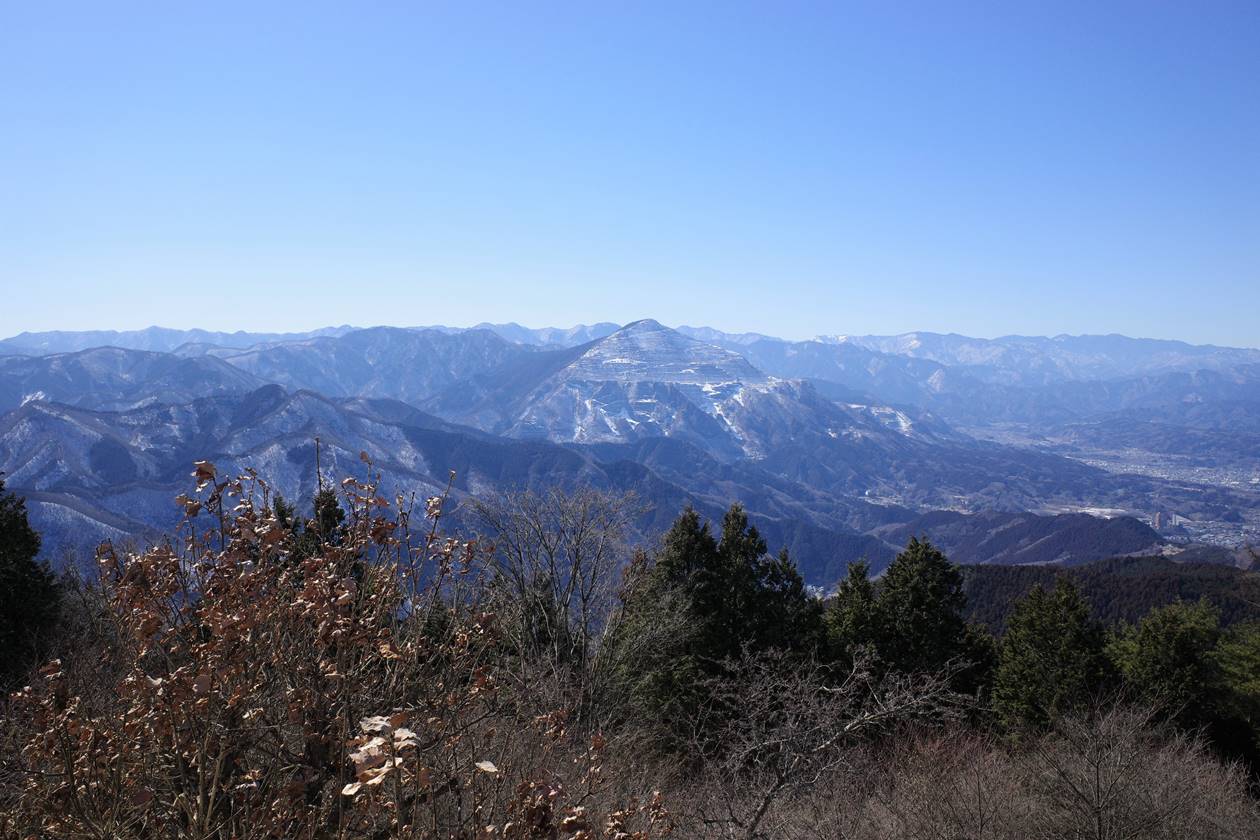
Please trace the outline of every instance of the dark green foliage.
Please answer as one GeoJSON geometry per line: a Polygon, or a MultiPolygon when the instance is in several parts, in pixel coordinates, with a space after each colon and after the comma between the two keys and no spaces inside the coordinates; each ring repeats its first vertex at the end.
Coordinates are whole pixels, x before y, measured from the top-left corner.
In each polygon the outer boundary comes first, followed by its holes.
{"type": "Polygon", "coordinates": [[[1239,621],[1260,620],[1260,574],[1241,570],[1232,566],[1196,563],[1176,563],[1165,558],[1119,558],[1070,569],[1059,569],[1043,566],[1020,567],[991,565],[963,567],[969,620],[984,624],[994,633],[1001,634],[1015,602],[1037,584],[1049,589],[1061,573],[1070,578],[1090,605],[1092,617],[1107,626],[1122,622],[1136,622],[1153,609],[1179,600],[1194,601],[1205,598],[1220,611],[1222,624],[1228,626],[1239,621]]]}
{"type": "Polygon", "coordinates": [[[297,517],[295,506],[277,493],[274,498],[272,507],[277,520],[292,534],[293,546],[290,556],[296,561],[311,556],[325,544],[336,545],[340,543],[345,514],[335,491],[329,487],[318,491],[313,501],[312,518],[303,520],[297,517]]]}
{"type": "Polygon", "coordinates": [[[976,692],[986,684],[994,656],[992,641],[984,630],[967,624],[963,616],[966,604],[960,569],[927,541],[911,538],[906,548],[894,560],[876,585],[869,578],[866,563],[850,564],[849,573],[828,605],[826,620],[829,649],[835,658],[849,663],[862,648],[874,653],[884,669],[904,673],[939,673],[946,670],[956,670],[954,685],[959,691],[976,692]]]}
{"type": "Polygon", "coordinates": [[[742,507],[735,503],[725,515],[720,540],[714,538],[707,523],[701,523],[698,514],[688,507],[664,537],[663,547],[650,574],[649,599],[671,588],[684,594],[693,626],[690,655],[702,660],[715,663],[737,656],[745,645],[759,650],[772,647],[799,648],[818,639],[819,610],[806,593],[801,577],[785,551],[774,557],[767,554],[767,546],[755,527],[751,526],[742,507]]]}
{"type": "MultiPolygon", "coordinates": [[[[1219,642],[1214,657],[1223,679],[1238,696],[1260,705],[1260,623],[1249,623],[1234,626],[1225,631],[1219,642]]],[[[1255,708],[1246,715],[1260,725],[1260,708],[1255,708]]]]}
{"type": "Polygon", "coordinates": [[[638,570],[639,579],[629,588],[624,606],[625,617],[615,643],[631,649],[652,638],[652,649],[636,659],[635,673],[626,675],[641,711],[652,720],[667,722],[676,734],[694,724],[694,716],[706,697],[706,681],[724,675],[726,664],[746,651],[783,650],[785,655],[810,650],[821,641],[821,607],[806,591],[802,579],[785,551],[774,557],[740,505],[734,503],[723,518],[720,540],[692,508],[686,508],[666,534],[654,562],[638,570]],[[657,635],[661,627],[677,627],[666,639],[657,635]]]}
{"type": "Polygon", "coordinates": [[[1089,607],[1074,584],[1067,577],[1060,577],[1053,590],[1048,591],[1038,584],[1016,604],[1001,642],[991,701],[999,721],[1010,731],[1044,729],[1062,717],[1084,707],[1103,688],[1106,672],[1103,629],[1090,618],[1089,607]]]}
{"type": "Polygon", "coordinates": [[[1131,690],[1143,700],[1161,707],[1181,725],[1193,728],[1209,723],[1216,716],[1214,707],[1223,689],[1223,677],[1213,653],[1220,637],[1219,612],[1206,601],[1192,603],[1178,602],[1152,611],[1135,626],[1124,627],[1114,635],[1107,648],[1108,653],[1131,690]]]}
{"type": "Polygon", "coordinates": [[[881,627],[879,650],[884,661],[895,670],[907,673],[935,672],[964,655],[967,647],[966,623],[962,615],[967,601],[962,589],[962,575],[959,568],[928,542],[912,537],[904,551],[897,556],[882,578],[877,604],[878,621],[881,627]]]}
{"type": "Polygon", "coordinates": [[[4,483],[0,479],[0,687],[8,688],[21,679],[47,648],[56,625],[60,598],[60,586],[47,566],[36,561],[40,546],[40,537],[29,525],[24,499],[4,490],[4,483]]]}
{"type": "Polygon", "coordinates": [[[1236,625],[1223,632],[1213,656],[1215,664],[1226,690],[1225,695],[1218,704],[1223,717],[1227,718],[1243,733],[1238,740],[1247,739],[1247,749],[1254,764],[1260,753],[1260,622],[1236,625]]]}
{"type": "Polygon", "coordinates": [[[314,529],[324,540],[336,543],[339,530],[345,519],[345,513],[340,504],[336,491],[330,488],[323,488],[317,492],[313,500],[314,520],[308,524],[308,529],[314,529]]]}
{"type": "Polygon", "coordinates": [[[295,506],[287,502],[279,492],[274,495],[273,510],[277,520],[283,528],[290,530],[294,529],[297,525],[295,506]]]}
{"type": "Polygon", "coordinates": [[[847,577],[840,582],[835,596],[830,601],[826,610],[825,621],[828,645],[835,656],[850,663],[861,650],[874,648],[879,638],[879,629],[876,611],[875,587],[869,576],[869,565],[863,561],[857,561],[849,564],[847,577]]]}
{"type": "Polygon", "coordinates": [[[1226,632],[1221,629],[1218,610],[1205,601],[1194,603],[1178,602],[1152,611],[1135,626],[1126,626],[1116,633],[1106,648],[1133,696],[1159,709],[1167,719],[1185,729],[1203,731],[1221,754],[1244,761],[1255,773],[1260,772],[1260,642],[1260,630],[1256,624],[1241,625],[1226,632]]]}

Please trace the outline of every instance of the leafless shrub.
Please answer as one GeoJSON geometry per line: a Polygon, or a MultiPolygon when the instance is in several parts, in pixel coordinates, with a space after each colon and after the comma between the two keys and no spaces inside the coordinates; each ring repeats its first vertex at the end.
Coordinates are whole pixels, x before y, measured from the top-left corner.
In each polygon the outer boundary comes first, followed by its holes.
{"type": "Polygon", "coordinates": [[[669,819],[660,800],[649,796],[592,812],[587,803],[610,803],[602,736],[575,738],[565,731],[566,708],[541,715],[525,715],[495,666],[502,642],[479,575],[481,545],[440,536],[441,498],[430,499],[418,518],[404,499],[381,499],[373,482],[348,480],[341,485],[349,515],[344,531],[312,553],[292,553],[293,535],[273,516],[266,485],[251,473],[222,481],[211,463],[197,464],[198,495],[180,498],[186,516],[173,543],[125,554],[104,545],[99,554],[106,658],[55,661],[8,705],[0,830],[19,837],[100,838],[567,837],[645,838],[669,833],[669,819]]]}
{"type": "Polygon", "coordinates": [[[913,731],[892,744],[882,759],[882,777],[867,803],[859,831],[855,829],[851,836],[865,838],[906,838],[910,840],[945,838],[968,838],[972,840],[1013,840],[1024,837],[1029,803],[1021,786],[1015,759],[998,743],[982,734],[956,729],[948,731],[913,731]]]}
{"type": "Polygon", "coordinates": [[[567,493],[557,489],[502,494],[473,502],[474,518],[494,541],[494,577],[492,595],[504,643],[513,651],[520,685],[528,685],[542,708],[571,708],[582,725],[598,730],[607,721],[600,711],[615,674],[617,653],[602,643],[614,631],[621,578],[630,560],[628,533],[639,506],[633,495],[611,494],[589,488],[567,493]]]}
{"type": "Polygon", "coordinates": [[[855,773],[862,764],[861,741],[914,719],[947,717],[958,699],[949,689],[949,675],[906,677],[898,675],[880,676],[862,659],[842,674],[813,662],[792,662],[773,653],[747,654],[730,668],[730,676],[713,689],[708,711],[722,720],[717,730],[702,719],[696,723],[704,743],[696,743],[696,753],[710,753],[715,742],[720,752],[705,761],[687,812],[694,835],[746,839],[793,836],[794,802],[835,777],[855,773]]]}
{"type": "Polygon", "coordinates": [[[1025,759],[1026,786],[1033,801],[1029,837],[1104,840],[1196,838],[1230,840],[1253,837],[1260,814],[1247,794],[1245,776],[1238,767],[1217,763],[1197,737],[1155,726],[1152,712],[1115,706],[1085,718],[1067,720],[1044,738],[1025,759]]]}
{"type": "MultiPolygon", "coordinates": [[[[820,728],[802,724],[797,714],[785,715],[779,724],[761,728],[749,720],[765,719],[767,708],[752,700],[747,719],[732,724],[747,731],[756,758],[739,763],[740,752],[703,768],[697,780],[669,791],[687,836],[711,838],[791,838],[799,840],[1129,840],[1188,838],[1240,840],[1254,836],[1260,813],[1241,768],[1217,762],[1196,738],[1154,726],[1151,713],[1116,706],[1067,723],[1032,746],[1001,741],[955,724],[947,727],[893,724],[872,740],[841,739],[818,753],[820,728]]],[[[934,703],[932,689],[920,687],[908,704],[876,705],[890,711],[899,706],[910,713],[892,715],[891,721],[911,719],[934,703]]],[[[835,709],[834,732],[864,720],[862,697],[869,688],[853,696],[855,704],[835,709]]],[[[796,703],[801,693],[780,695],[796,703]]],[[[799,691],[800,683],[778,689],[799,691]]]]}

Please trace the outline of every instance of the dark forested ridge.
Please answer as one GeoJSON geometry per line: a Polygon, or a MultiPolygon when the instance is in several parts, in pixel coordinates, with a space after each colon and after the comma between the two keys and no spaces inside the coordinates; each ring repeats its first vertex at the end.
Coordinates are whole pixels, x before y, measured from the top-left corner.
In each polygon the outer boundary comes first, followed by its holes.
{"type": "Polygon", "coordinates": [[[1122,557],[1066,569],[1041,566],[963,566],[969,619],[984,625],[997,634],[1003,630],[1015,602],[1035,586],[1052,587],[1059,576],[1066,576],[1079,587],[1093,617],[1106,625],[1136,621],[1152,609],[1178,601],[1196,601],[1205,599],[1219,609],[1223,624],[1229,624],[1260,619],[1260,572],[1214,563],[1178,562],[1162,557],[1122,557]]]}
{"type": "Polygon", "coordinates": [[[1149,526],[1131,517],[1100,518],[1084,514],[1043,515],[994,511],[966,514],[953,511],[933,511],[906,522],[880,529],[879,534],[893,544],[901,545],[913,536],[927,536],[956,562],[963,564],[1040,564],[1077,565],[1120,555],[1152,551],[1167,541],[1149,526]]]}

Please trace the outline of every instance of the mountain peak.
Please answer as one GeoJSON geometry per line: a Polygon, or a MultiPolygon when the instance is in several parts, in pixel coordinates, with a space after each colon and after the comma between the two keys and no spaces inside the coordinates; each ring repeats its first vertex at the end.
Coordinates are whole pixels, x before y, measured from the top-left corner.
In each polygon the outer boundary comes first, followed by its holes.
{"type": "Polygon", "coordinates": [[[637,333],[660,332],[677,332],[650,318],[646,318],[629,323],[623,326],[617,333],[633,334],[637,333]]]}
{"type": "Polygon", "coordinates": [[[567,369],[569,378],[593,381],[649,381],[675,383],[762,382],[767,377],[741,356],[717,346],[691,338],[652,319],[644,319],[629,324],[595,343],[567,369]]]}

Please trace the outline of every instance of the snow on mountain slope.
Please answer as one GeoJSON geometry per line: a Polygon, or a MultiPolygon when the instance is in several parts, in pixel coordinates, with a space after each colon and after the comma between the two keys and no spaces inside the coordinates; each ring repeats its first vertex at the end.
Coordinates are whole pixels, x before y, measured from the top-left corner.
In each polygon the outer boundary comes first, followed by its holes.
{"type": "Polygon", "coordinates": [[[262,345],[238,352],[214,351],[226,362],[265,381],[278,383],[290,388],[309,389],[331,396],[385,397],[417,404],[445,388],[538,352],[534,348],[513,344],[484,329],[453,333],[380,327],[354,331],[338,337],[323,337],[304,341],[262,345]]]}
{"type": "MultiPolygon", "coordinates": [[[[886,436],[927,438],[938,432],[931,424],[921,430],[904,411],[877,405],[841,405],[821,397],[806,385],[766,375],[738,353],[684,335],[650,319],[631,323],[611,335],[569,352],[547,356],[552,362],[537,367],[536,375],[511,377],[482,394],[452,417],[503,435],[577,444],[624,443],[662,437],[685,440],[724,460],[764,456],[784,439],[782,429],[827,430],[856,439],[886,436]]],[[[429,407],[441,415],[458,405],[460,395],[448,395],[429,407]]]]}
{"type": "Polygon", "coordinates": [[[698,385],[728,382],[757,383],[765,382],[768,378],[741,356],[716,346],[688,337],[649,319],[631,323],[596,343],[567,368],[566,377],[577,380],[631,382],[645,381],[698,385]]]}
{"type": "Polygon", "coordinates": [[[35,397],[94,408],[124,409],[159,400],[177,402],[216,394],[243,393],[260,386],[263,381],[218,359],[210,357],[186,358],[164,353],[105,347],[74,352],[40,356],[0,356],[0,411],[15,408],[35,397]]]}
{"type": "Polygon", "coordinates": [[[649,319],[632,323],[614,333],[573,351],[577,356],[558,359],[560,366],[541,368],[539,380],[509,383],[505,392],[489,398],[503,407],[492,430],[516,437],[539,437],[562,443],[618,443],[657,437],[672,437],[692,442],[719,457],[732,458],[747,454],[731,421],[732,407],[748,391],[774,388],[775,382],[735,353],[688,337],[649,319]]]}
{"type": "Polygon", "coordinates": [[[667,478],[619,453],[605,463],[593,448],[559,446],[549,442],[506,439],[457,426],[399,402],[377,399],[334,400],[309,392],[289,393],[272,384],[249,394],[201,399],[188,404],[151,406],[124,412],[101,412],[35,401],[0,418],[0,469],[8,473],[9,486],[28,498],[45,538],[45,556],[63,566],[63,551],[73,551],[77,562],[89,569],[92,550],[99,539],[154,540],[178,523],[175,495],[189,491],[191,464],[204,457],[216,463],[221,475],[236,475],[249,466],[288,499],[306,507],[316,487],[314,439],[318,436],[326,481],[365,473],[358,453],[367,452],[383,478],[382,493],[427,496],[444,490],[450,470],[456,471],[455,497],[537,486],[600,487],[619,492],[632,491],[652,503],[641,524],[646,535],[661,532],[686,503],[713,517],[721,515],[733,494],[757,504],[757,524],[773,539],[798,551],[811,581],[832,579],[841,541],[854,556],[890,557],[889,549],[877,540],[859,537],[846,523],[851,517],[873,524],[862,503],[827,499],[739,464],[722,466],[697,449],[693,467],[667,478]]]}
{"type": "Polygon", "coordinates": [[[1260,350],[1188,344],[1180,341],[1130,338],[1120,335],[1005,336],[993,339],[978,339],[960,335],[917,332],[891,336],[842,336],[820,337],[823,342],[854,345],[884,353],[933,361],[965,372],[987,382],[1012,385],[1041,385],[1066,381],[1087,381],[1201,370],[1226,370],[1235,366],[1260,362],[1260,350]]]}

